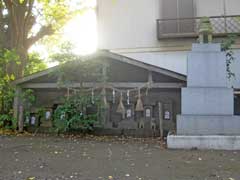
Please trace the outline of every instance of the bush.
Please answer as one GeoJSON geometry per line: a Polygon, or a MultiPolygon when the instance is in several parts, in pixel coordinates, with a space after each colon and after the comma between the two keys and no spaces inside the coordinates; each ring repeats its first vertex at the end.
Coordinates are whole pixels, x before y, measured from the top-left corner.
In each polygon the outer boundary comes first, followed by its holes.
{"type": "Polygon", "coordinates": [[[0,116],[0,130],[1,128],[3,129],[7,129],[16,130],[17,124],[17,123],[16,119],[11,116],[13,115],[3,114],[1,115],[0,116]]]}
{"type": "Polygon", "coordinates": [[[58,107],[54,113],[54,128],[58,133],[62,132],[77,131],[75,130],[85,133],[91,132],[93,131],[95,127],[99,127],[100,125],[100,114],[101,106],[99,98],[94,98],[94,104],[92,104],[92,97],[88,96],[75,95],[65,99],[65,103],[62,105],[58,106],[58,107]]]}

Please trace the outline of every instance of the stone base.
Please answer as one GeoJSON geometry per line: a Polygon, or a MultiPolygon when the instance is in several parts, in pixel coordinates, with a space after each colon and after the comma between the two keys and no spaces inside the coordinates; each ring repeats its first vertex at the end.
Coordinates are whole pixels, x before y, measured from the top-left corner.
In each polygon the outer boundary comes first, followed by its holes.
{"type": "Polygon", "coordinates": [[[215,116],[211,116],[191,115],[178,115],[177,118],[177,135],[239,135],[240,137],[240,116],[221,116],[223,115],[215,116]]]}
{"type": "Polygon", "coordinates": [[[234,104],[233,89],[231,88],[218,88],[220,87],[215,88],[211,87],[212,88],[191,87],[187,87],[189,88],[182,88],[182,114],[193,115],[233,115],[234,111],[234,104]]]}
{"type": "Polygon", "coordinates": [[[138,129],[138,125],[137,122],[136,122],[132,120],[121,120],[123,121],[119,122],[118,127],[120,129],[138,129]]]}
{"type": "Polygon", "coordinates": [[[222,150],[240,150],[240,136],[190,136],[168,135],[167,140],[167,145],[169,149],[203,149],[222,150]]]}

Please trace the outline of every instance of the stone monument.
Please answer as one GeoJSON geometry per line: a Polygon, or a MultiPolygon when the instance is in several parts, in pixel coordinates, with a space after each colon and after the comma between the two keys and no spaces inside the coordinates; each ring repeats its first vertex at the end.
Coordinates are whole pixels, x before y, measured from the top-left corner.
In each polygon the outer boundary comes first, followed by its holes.
{"type": "Polygon", "coordinates": [[[235,126],[237,122],[240,126],[240,121],[233,116],[234,110],[234,104],[233,89],[228,87],[227,83],[226,62],[225,52],[221,52],[220,44],[194,44],[192,48],[192,52],[189,53],[187,67],[188,74],[187,79],[187,87],[182,89],[182,114],[177,117],[177,134],[184,135],[233,135],[240,134],[239,126],[235,126]]]}
{"type": "Polygon", "coordinates": [[[221,45],[217,44],[211,43],[212,38],[210,33],[206,27],[209,22],[205,19],[202,23],[203,30],[200,29],[200,44],[193,44],[192,51],[188,54],[187,67],[187,87],[182,89],[182,104],[181,108],[182,114],[177,116],[177,135],[172,136],[168,136],[168,147],[173,148],[191,148],[214,149],[240,149],[240,123],[240,116],[234,116],[234,102],[233,89],[228,87],[227,83],[226,60],[225,52],[221,52],[221,45]]]}

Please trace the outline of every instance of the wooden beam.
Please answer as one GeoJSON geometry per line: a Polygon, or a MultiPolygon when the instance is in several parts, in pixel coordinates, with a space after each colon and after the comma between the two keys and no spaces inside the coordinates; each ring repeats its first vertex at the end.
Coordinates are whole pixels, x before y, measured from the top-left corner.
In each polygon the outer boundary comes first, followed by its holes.
{"type": "MultiPolygon", "coordinates": [[[[91,87],[100,88],[106,86],[106,88],[112,88],[110,87],[121,88],[137,88],[142,87],[147,84],[146,83],[134,82],[119,82],[109,83],[111,82],[105,83],[99,83],[90,82],[86,83],[73,83],[70,85],[58,87],[60,86],[56,83],[27,83],[22,85],[23,88],[42,89],[47,89],[64,88],[68,88],[66,87],[73,88],[93,88],[91,87]]],[[[176,83],[172,82],[174,83],[152,83],[152,88],[181,88],[186,86],[185,83],[176,83]]]]}
{"type": "Polygon", "coordinates": [[[15,80],[10,84],[15,85],[20,84],[25,82],[28,81],[29,81],[42,76],[47,75],[56,70],[57,70],[58,66],[54,66],[56,67],[52,67],[48,69],[38,72],[28,76],[24,77],[20,79],[15,80]]]}

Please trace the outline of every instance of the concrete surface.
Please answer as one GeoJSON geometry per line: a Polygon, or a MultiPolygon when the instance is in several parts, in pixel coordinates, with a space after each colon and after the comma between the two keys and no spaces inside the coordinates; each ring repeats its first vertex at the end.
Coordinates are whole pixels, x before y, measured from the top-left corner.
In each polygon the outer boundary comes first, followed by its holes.
{"type": "MultiPolygon", "coordinates": [[[[194,136],[203,135],[240,135],[240,116],[233,116],[234,112],[234,104],[233,89],[228,87],[226,76],[226,59],[225,54],[220,51],[220,44],[193,44],[192,50],[189,54],[188,59],[188,77],[187,88],[182,88],[182,114],[177,116],[177,135],[196,135],[194,136]]],[[[184,143],[181,145],[186,145],[186,149],[188,146],[184,143]]],[[[179,140],[176,137],[176,142],[179,140]]],[[[206,142],[203,142],[205,147],[206,142]]],[[[180,139],[180,145],[182,139],[180,139]]]]}
{"type": "Polygon", "coordinates": [[[221,46],[221,44],[219,43],[211,44],[207,44],[201,43],[203,44],[198,43],[194,43],[193,45],[192,43],[192,52],[210,52],[208,51],[215,52],[220,52],[221,46]]]}
{"type": "Polygon", "coordinates": [[[167,138],[167,142],[168,148],[173,149],[202,149],[221,150],[240,150],[240,136],[184,136],[176,135],[178,136],[173,135],[169,135],[167,138]]]}
{"type": "Polygon", "coordinates": [[[181,113],[184,115],[215,115],[233,115],[234,111],[234,104],[233,89],[229,88],[202,88],[197,87],[195,88],[190,87],[186,88],[182,88],[182,100],[181,105],[182,103],[181,109],[182,109],[181,113]]]}
{"type": "Polygon", "coordinates": [[[240,116],[208,116],[186,115],[182,115],[177,117],[177,134],[180,135],[240,135],[240,116]]]}
{"type": "Polygon", "coordinates": [[[188,57],[188,61],[187,68],[188,74],[187,79],[188,87],[227,87],[227,82],[226,61],[226,57],[224,52],[202,51],[200,51],[201,49],[200,50],[195,52],[193,51],[189,53],[188,57]]]}
{"type": "Polygon", "coordinates": [[[183,150],[168,150],[161,147],[158,139],[130,139],[106,137],[87,137],[83,138],[73,137],[49,137],[45,136],[37,137],[12,137],[0,136],[0,180],[26,180],[33,176],[36,180],[234,180],[240,180],[240,175],[239,171],[240,163],[240,151],[205,151],[193,150],[189,151],[183,150]]]}

